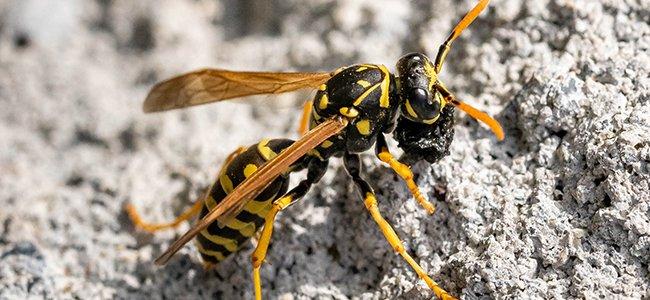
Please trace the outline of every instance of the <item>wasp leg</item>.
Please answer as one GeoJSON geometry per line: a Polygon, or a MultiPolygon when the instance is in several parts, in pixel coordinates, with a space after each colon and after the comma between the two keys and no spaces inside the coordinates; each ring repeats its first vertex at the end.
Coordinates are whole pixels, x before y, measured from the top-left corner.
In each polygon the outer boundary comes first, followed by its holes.
{"type": "Polygon", "coordinates": [[[303,109],[303,113],[300,122],[298,132],[301,137],[303,135],[308,131],[309,127],[309,123],[311,114],[312,106],[313,108],[313,103],[312,101],[308,101],[304,104],[303,109]]]}
{"type": "Polygon", "coordinates": [[[125,208],[129,217],[136,228],[150,233],[153,233],[160,230],[176,227],[184,221],[188,220],[195,215],[199,213],[203,203],[203,201],[196,201],[192,206],[171,222],[165,223],[147,223],[143,221],[140,215],[135,208],[131,203],[126,204],[125,208]]]}
{"type": "MultiPolygon", "coordinates": [[[[130,203],[126,203],[125,209],[130,219],[136,228],[151,233],[153,233],[157,231],[176,227],[183,222],[188,220],[199,213],[205,200],[205,194],[188,209],[175,219],[173,221],[166,223],[147,223],[143,221],[141,216],[137,211],[134,205],[130,203]]],[[[219,172],[221,175],[225,170],[225,169],[235,157],[247,149],[244,147],[240,147],[230,154],[226,159],[219,172]]]]}
{"type": "Polygon", "coordinates": [[[389,151],[384,135],[379,133],[376,144],[376,156],[383,162],[388,164],[406,183],[409,189],[417,201],[429,214],[433,214],[435,211],[435,206],[423,196],[413,178],[413,174],[409,166],[398,161],[389,151]]]}
{"type": "Polygon", "coordinates": [[[302,181],[295,187],[280,198],[274,201],[270,210],[265,217],[265,223],[259,240],[257,246],[252,255],[253,276],[255,295],[255,300],[262,300],[262,295],[260,269],[265,258],[272,234],[274,222],[277,213],[294,203],[301,198],[308,192],[312,185],[320,180],[327,170],[328,161],[323,161],[315,159],[310,162],[306,179],[302,181]]]}
{"type": "Polygon", "coordinates": [[[212,270],[216,265],[216,264],[209,262],[204,261],[202,262],[202,266],[204,270],[205,271],[207,271],[205,272],[212,270]]]}
{"type": "Polygon", "coordinates": [[[444,61],[451,47],[452,42],[461,34],[463,30],[471,24],[474,20],[488,4],[489,0],[480,0],[459,22],[445,41],[440,47],[437,54],[434,65],[434,69],[436,73],[440,73],[441,68],[444,61]]]}
{"type": "Polygon", "coordinates": [[[377,202],[373,189],[364,179],[360,177],[360,170],[361,166],[358,155],[354,154],[346,153],[344,160],[346,169],[359,189],[364,198],[364,203],[367,209],[389,243],[398,254],[401,255],[417,274],[428,286],[435,294],[439,299],[456,299],[437,285],[437,283],[429,277],[419,264],[407,253],[402,243],[392,227],[382,216],[378,209],[377,202]]]}

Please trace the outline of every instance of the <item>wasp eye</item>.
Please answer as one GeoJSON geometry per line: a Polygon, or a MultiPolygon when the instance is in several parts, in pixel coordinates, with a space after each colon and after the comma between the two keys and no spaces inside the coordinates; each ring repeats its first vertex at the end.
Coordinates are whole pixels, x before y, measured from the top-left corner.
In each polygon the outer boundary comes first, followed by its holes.
{"type": "Polygon", "coordinates": [[[422,88],[414,88],[409,91],[409,101],[411,106],[418,116],[419,118],[426,119],[430,119],[434,118],[438,115],[440,108],[440,102],[433,100],[429,95],[428,91],[422,88]]]}
{"type": "Polygon", "coordinates": [[[415,88],[410,90],[409,97],[409,98],[414,106],[415,103],[424,103],[428,102],[428,92],[422,88],[415,88]]]}

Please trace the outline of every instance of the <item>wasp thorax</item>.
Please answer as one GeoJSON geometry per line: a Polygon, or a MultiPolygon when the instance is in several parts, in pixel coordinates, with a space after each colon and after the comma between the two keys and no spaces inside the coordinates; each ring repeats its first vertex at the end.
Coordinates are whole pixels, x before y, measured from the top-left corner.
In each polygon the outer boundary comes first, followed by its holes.
{"type": "Polygon", "coordinates": [[[439,116],[444,102],[442,96],[437,90],[435,86],[437,79],[437,75],[429,58],[420,53],[409,53],[400,58],[397,64],[397,69],[399,81],[399,91],[402,115],[411,120],[417,122],[430,124],[434,122],[439,116]]]}

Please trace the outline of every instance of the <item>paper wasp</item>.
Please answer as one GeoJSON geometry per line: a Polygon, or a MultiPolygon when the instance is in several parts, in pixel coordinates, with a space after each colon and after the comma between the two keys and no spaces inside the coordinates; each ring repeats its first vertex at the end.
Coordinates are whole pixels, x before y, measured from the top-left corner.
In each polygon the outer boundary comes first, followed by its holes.
{"type": "Polygon", "coordinates": [[[442,45],[434,61],[419,53],[406,54],[397,63],[397,74],[391,74],[384,65],[362,64],[341,68],[333,72],[310,73],[240,72],[215,69],[203,69],[166,80],[154,86],[144,103],[144,112],[162,111],[253,95],[282,93],[305,88],[318,88],[315,98],[305,106],[300,130],[305,134],[297,141],[282,139],[264,140],[247,148],[241,148],[229,156],[213,186],[193,207],[169,224],[147,224],[142,221],[132,205],[128,205],[127,210],[136,227],[150,232],[174,226],[199,213],[200,218],[197,224],[175,242],[156,260],[156,264],[164,264],[184,245],[196,236],[197,247],[204,261],[212,266],[237,250],[261,228],[263,228],[256,248],[252,255],[254,285],[256,299],[261,299],[260,268],[265,257],[277,213],[302,198],[325,173],[330,157],[342,157],[347,171],[360,191],[367,209],[394,250],[405,259],[418,275],[433,291],[438,298],[454,299],[433,281],[408,253],[389,223],[381,216],[373,189],[360,175],[361,166],[358,154],[375,146],[377,157],[392,168],[405,182],[418,203],[432,215],[435,208],[418,189],[409,166],[397,160],[389,151],[384,135],[394,131],[398,144],[411,159],[424,159],[432,163],[449,153],[449,146],[453,137],[453,112],[456,107],[489,126],[500,141],[505,137],[500,124],[486,114],[455,98],[437,77],[452,43],[486,6],[490,0],[481,0],[478,4],[462,18],[442,45]],[[307,178],[287,192],[290,173],[307,168],[307,178]]]}

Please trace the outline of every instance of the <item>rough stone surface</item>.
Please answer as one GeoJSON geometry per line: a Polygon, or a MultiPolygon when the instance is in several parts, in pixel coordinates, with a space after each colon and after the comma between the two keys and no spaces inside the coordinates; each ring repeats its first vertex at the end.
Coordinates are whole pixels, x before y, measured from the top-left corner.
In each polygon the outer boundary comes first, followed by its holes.
{"type": "MultiPolygon", "coordinates": [[[[250,246],[212,270],[205,273],[193,246],[185,247],[166,267],[155,267],[151,261],[189,225],[150,236],[133,230],[121,207],[129,200],[150,220],[170,220],[192,202],[210,182],[224,157],[239,145],[254,143],[264,137],[294,137],[300,103],[313,94],[302,93],[229,102],[162,114],[144,115],[139,106],[151,84],[172,75],[203,66],[258,70],[327,70],[361,61],[393,65],[402,53],[420,50],[433,56],[440,42],[475,1],[424,0],[416,1],[235,1],[82,1],[26,0],[0,2],[0,240],[0,298],[200,298],[251,299],[250,246]]],[[[436,215],[428,216],[409,195],[405,185],[369,154],[364,160],[365,176],[377,190],[382,211],[413,254],[432,277],[453,294],[466,299],[517,298],[650,298],[650,2],[646,0],[495,0],[454,45],[441,77],[450,89],[469,102],[497,117],[505,127],[507,140],[498,143],[488,130],[462,113],[457,113],[456,135],[449,156],[434,165],[419,163],[414,166],[421,189],[439,206],[436,215]]],[[[400,258],[395,256],[367,214],[354,186],[336,161],[322,182],[301,202],[280,215],[263,276],[265,295],[273,299],[427,299],[433,295],[400,258]]]]}

